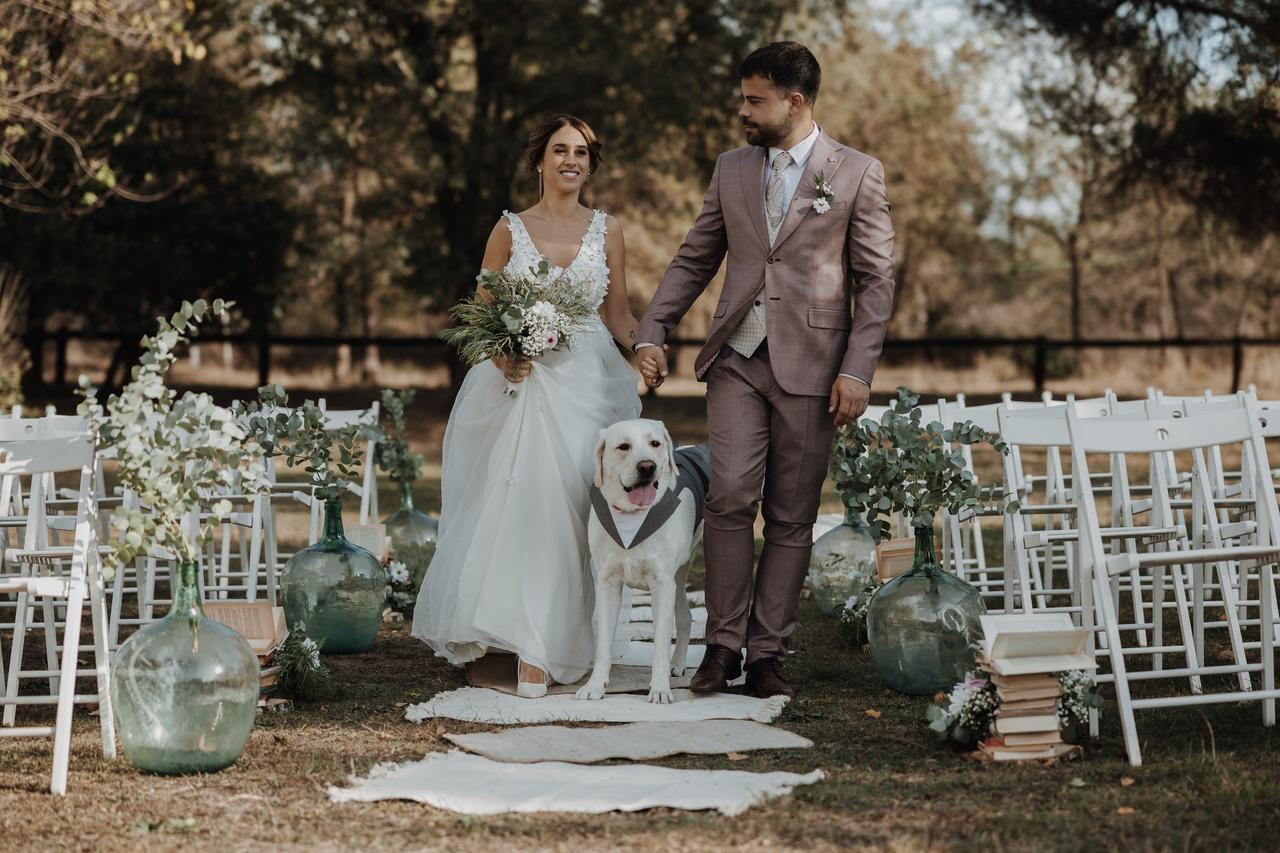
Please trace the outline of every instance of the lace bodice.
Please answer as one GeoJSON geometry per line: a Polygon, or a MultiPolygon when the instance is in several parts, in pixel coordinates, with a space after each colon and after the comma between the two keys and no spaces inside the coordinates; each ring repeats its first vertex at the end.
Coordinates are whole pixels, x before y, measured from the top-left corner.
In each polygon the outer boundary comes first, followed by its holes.
{"type": "MultiPolygon", "coordinates": [[[[606,213],[596,210],[582,240],[578,254],[566,268],[550,263],[552,276],[563,273],[579,287],[583,288],[591,295],[594,307],[598,309],[607,294],[610,273],[605,250],[606,224],[606,213]]],[[[503,211],[512,237],[511,256],[506,266],[506,271],[512,273],[523,273],[538,266],[544,259],[543,255],[539,252],[519,215],[508,211],[503,211]]]]}

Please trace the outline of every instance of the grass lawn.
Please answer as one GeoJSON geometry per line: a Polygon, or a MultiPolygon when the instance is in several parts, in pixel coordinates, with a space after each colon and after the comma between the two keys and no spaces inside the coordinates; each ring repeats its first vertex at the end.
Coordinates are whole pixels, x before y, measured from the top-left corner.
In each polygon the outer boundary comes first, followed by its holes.
{"type": "MultiPolygon", "coordinates": [[[[804,601],[786,670],[801,691],[776,724],[814,740],[814,749],[752,753],[740,762],[721,757],[688,757],[655,762],[666,766],[750,770],[827,771],[827,780],[728,820],[717,814],[661,810],[600,816],[462,817],[409,802],[329,805],[325,789],[384,761],[408,761],[448,746],[440,734],[491,728],[450,721],[407,723],[403,705],[461,685],[460,673],[429,657],[403,624],[385,625],[371,653],[326,659],[335,671],[340,693],[330,701],[261,719],[241,760],[218,775],[169,778],[141,774],[124,760],[105,762],[98,753],[96,720],[78,712],[67,798],[47,794],[50,746],[47,740],[0,739],[0,849],[248,848],[517,850],[538,849],[823,849],[832,847],[1078,849],[1108,847],[1155,849],[1273,848],[1280,829],[1280,736],[1262,726],[1258,704],[1139,712],[1145,767],[1134,769],[1125,764],[1114,705],[1104,711],[1102,737],[1081,760],[1056,766],[982,765],[931,741],[923,719],[928,697],[903,697],[881,688],[868,652],[842,649],[832,623],[804,601]]],[[[660,400],[647,408],[670,422],[678,440],[698,440],[701,401],[660,400]]],[[[423,406],[415,437],[438,463],[439,414],[423,406]]],[[[418,505],[437,506],[438,482],[420,482],[418,505]]],[[[393,508],[390,488],[383,492],[383,514],[393,508]]]]}

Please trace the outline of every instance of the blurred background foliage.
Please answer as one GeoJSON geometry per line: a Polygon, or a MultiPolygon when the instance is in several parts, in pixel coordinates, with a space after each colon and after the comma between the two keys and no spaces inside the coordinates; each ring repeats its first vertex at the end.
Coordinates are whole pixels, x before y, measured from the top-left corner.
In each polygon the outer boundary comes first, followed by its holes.
{"type": "MultiPolygon", "coordinates": [[[[1280,335],[1280,6],[1267,0],[1155,0],[1118,4],[1103,0],[646,0],[472,0],[65,0],[6,0],[0,7],[0,264],[23,310],[0,311],[0,344],[41,326],[138,331],[180,299],[214,295],[237,300],[249,332],[429,335],[445,323],[444,310],[472,286],[485,239],[499,213],[535,202],[537,185],[521,163],[525,135],[543,116],[568,111],[588,120],[604,140],[606,165],[591,181],[587,202],[616,214],[626,226],[632,303],[641,310],[695,215],[716,153],[738,144],[736,65],[755,45],[792,37],[811,45],[825,69],[816,116],[832,136],[884,160],[899,238],[896,335],[1199,336],[1280,335]]],[[[710,298],[699,304],[681,331],[699,336],[709,319],[710,298]]]]}

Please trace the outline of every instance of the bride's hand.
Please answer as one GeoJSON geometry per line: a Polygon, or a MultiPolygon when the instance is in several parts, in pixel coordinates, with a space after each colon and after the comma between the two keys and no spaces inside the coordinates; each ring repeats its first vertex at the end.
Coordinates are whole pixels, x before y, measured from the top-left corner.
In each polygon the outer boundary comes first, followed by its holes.
{"type": "Polygon", "coordinates": [[[532,362],[526,359],[515,358],[515,359],[504,356],[495,356],[492,361],[510,384],[520,384],[530,375],[532,368],[532,362]]]}

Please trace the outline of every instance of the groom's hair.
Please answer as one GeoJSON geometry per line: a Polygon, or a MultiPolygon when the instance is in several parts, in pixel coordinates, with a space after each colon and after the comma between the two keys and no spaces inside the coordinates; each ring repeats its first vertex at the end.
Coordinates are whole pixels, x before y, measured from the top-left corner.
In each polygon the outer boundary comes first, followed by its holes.
{"type": "Polygon", "coordinates": [[[758,77],[769,80],[785,92],[798,91],[811,106],[816,101],[821,79],[821,70],[817,59],[807,47],[795,41],[785,41],[770,44],[755,50],[740,65],[740,79],[758,77]]]}

